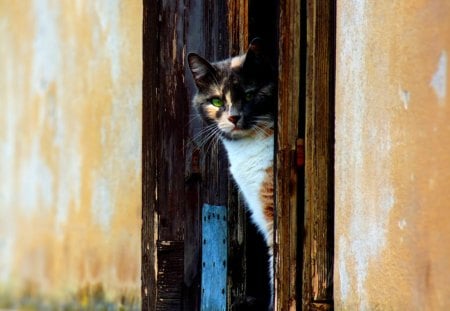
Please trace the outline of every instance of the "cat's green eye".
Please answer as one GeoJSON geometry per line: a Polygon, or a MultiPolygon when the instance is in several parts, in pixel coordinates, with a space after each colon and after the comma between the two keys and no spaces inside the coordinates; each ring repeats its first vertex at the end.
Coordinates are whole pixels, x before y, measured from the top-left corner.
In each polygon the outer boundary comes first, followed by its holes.
{"type": "Polygon", "coordinates": [[[252,100],[254,96],[254,92],[246,92],[245,95],[245,100],[248,101],[252,100]]]}
{"type": "Polygon", "coordinates": [[[211,100],[211,104],[216,107],[222,107],[224,105],[223,101],[218,98],[214,98],[211,100]]]}

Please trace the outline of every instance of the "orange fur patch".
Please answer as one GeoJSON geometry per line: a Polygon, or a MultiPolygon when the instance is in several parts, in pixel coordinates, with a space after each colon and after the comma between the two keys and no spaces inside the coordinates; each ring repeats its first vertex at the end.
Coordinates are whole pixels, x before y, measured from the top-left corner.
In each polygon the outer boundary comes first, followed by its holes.
{"type": "Polygon", "coordinates": [[[205,110],[206,110],[207,114],[210,119],[215,120],[216,118],[216,114],[219,109],[220,108],[215,107],[211,105],[208,105],[205,110]]]}
{"type": "Polygon", "coordinates": [[[245,60],[245,55],[240,55],[242,56],[239,56],[232,58],[231,63],[231,69],[236,69],[242,66],[245,60]]]}
{"type": "Polygon", "coordinates": [[[258,136],[262,134],[260,133],[263,133],[262,137],[265,138],[267,138],[273,135],[274,135],[274,130],[273,128],[263,127],[263,131],[262,132],[260,131],[252,130],[252,131],[249,135],[250,137],[254,137],[253,138],[258,136]]]}
{"type": "Polygon", "coordinates": [[[273,167],[269,167],[266,171],[266,176],[261,186],[260,192],[260,196],[262,203],[264,216],[271,226],[273,222],[274,210],[274,202],[273,171],[273,167]]]}

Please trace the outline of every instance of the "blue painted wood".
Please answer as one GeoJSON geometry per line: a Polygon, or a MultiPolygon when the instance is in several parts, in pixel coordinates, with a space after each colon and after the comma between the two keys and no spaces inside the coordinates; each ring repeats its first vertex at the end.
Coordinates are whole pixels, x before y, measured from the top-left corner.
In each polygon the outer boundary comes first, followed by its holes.
{"type": "Polygon", "coordinates": [[[201,311],[225,311],[227,298],[227,247],[228,243],[227,226],[227,210],[225,206],[216,206],[204,204],[202,211],[202,274],[201,311]]]}

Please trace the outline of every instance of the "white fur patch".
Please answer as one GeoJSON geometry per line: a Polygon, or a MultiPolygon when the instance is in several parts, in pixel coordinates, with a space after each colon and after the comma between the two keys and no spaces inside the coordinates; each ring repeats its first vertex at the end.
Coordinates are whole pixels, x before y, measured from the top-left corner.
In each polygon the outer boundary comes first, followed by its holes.
{"type": "Polygon", "coordinates": [[[229,91],[225,94],[225,98],[226,102],[230,108],[229,108],[230,110],[233,105],[231,98],[231,94],[229,91]]]}
{"type": "Polygon", "coordinates": [[[248,207],[251,212],[253,221],[262,232],[267,242],[269,239],[269,233],[267,229],[267,221],[264,216],[262,202],[260,196],[260,190],[267,173],[267,169],[273,165],[274,141],[274,135],[269,137],[247,138],[236,140],[222,140],[227,151],[230,164],[230,171],[244,196],[248,207]]]}
{"type": "Polygon", "coordinates": [[[238,56],[232,58],[231,61],[231,68],[237,68],[241,66],[245,60],[246,54],[238,56]]]}

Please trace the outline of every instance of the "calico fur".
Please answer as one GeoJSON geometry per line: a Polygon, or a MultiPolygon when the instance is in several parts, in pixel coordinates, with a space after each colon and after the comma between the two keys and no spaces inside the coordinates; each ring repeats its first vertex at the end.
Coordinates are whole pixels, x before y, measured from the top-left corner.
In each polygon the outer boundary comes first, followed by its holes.
{"type": "Polygon", "coordinates": [[[253,222],[265,238],[270,258],[269,267],[271,279],[271,288],[273,288],[273,218],[274,212],[273,189],[274,123],[274,118],[276,107],[276,81],[273,70],[262,52],[262,42],[258,39],[254,39],[251,44],[246,54],[215,63],[210,63],[196,54],[188,54],[189,66],[193,75],[198,91],[193,100],[193,105],[208,125],[212,135],[219,136],[227,152],[230,165],[229,170],[244,197],[253,222]],[[218,107],[217,102],[222,103],[218,107]]]}
{"type": "Polygon", "coordinates": [[[274,137],[272,135],[268,137],[246,138],[238,140],[222,140],[227,151],[230,164],[230,171],[244,197],[252,216],[252,220],[258,228],[270,246],[272,241],[273,211],[273,173],[272,175],[273,159],[274,137]]]}

